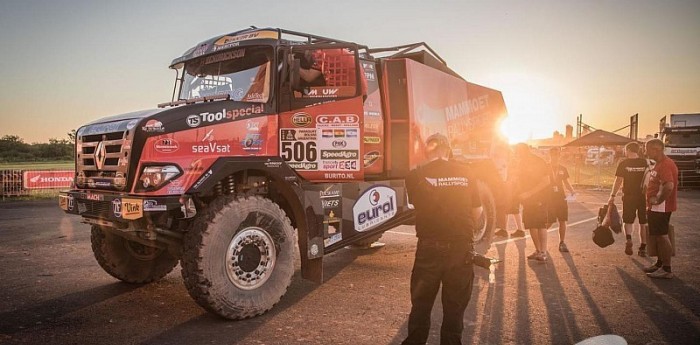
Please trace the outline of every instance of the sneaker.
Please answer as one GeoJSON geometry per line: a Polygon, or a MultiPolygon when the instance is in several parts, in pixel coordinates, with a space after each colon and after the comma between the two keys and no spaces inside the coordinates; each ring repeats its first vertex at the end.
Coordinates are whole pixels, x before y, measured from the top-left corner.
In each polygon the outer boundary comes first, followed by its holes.
{"type": "Polygon", "coordinates": [[[535,257],[535,260],[542,262],[548,261],[547,260],[548,258],[546,253],[541,253],[535,257]]]}
{"type": "Polygon", "coordinates": [[[495,234],[496,236],[505,237],[507,238],[509,236],[507,231],[503,229],[499,229],[499,230],[495,232],[495,234]]]}
{"type": "Polygon", "coordinates": [[[536,251],[531,254],[527,256],[527,259],[535,259],[541,254],[537,251],[536,251]]]}
{"type": "Polygon", "coordinates": [[[638,256],[641,257],[647,257],[647,253],[646,249],[641,249],[641,247],[638,251],[638,256]]]}
{"type": "Polygon", "coordinates": [[[647,276],[651,278],[662,279],[672,279],[674,276],[672,272],[666,272],[663,268],[659,268],[655,271],[650,273],[647,273],[647,276]]]}
{"type": "Polygon", "coordinates": [[[562,241],[559,245],[559,251],[562,252],[569,252],[569,251],[565,243],[563,242],[562,241]]]}
{"type": "Polygon", "coordinates": [[[511,237],[525,237],[525,232],[523,230],[519,229],[517,230],[511,234],[511,237]]]}
{"type": "Polygon", "coordinates": [[[631,241],[627,241],[626,243],[625,250],[625,254],[629,255],[633,255],[633,243],[631,241]]]}
{"type": "Polygon", "coordinates": [[[655,272],[660,269],[661,269],[661,266],[654,265],[644,268],[643,269],[644,272],[647,273],[651,273],[655,272]]]}

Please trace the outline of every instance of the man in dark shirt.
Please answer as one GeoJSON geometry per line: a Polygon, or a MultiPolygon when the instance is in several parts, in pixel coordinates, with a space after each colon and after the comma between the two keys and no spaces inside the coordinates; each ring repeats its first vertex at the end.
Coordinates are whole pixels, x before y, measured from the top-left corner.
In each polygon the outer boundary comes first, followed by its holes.
{"type": "Polygon", "coordinates": [[[547,261],[547,238],[548,216],[548,202],[550,187],[550,175],[547,163],[541,158],[532,153],[526,144],[520,143],[515,146],[515,154],[518,160],[517,175],[518,197],[522,204],[523,208],[523,219],[524,227],[529,230],[536,250],[527,258],[543,262],[547,261]]]}
{"type": "Polygon", "coordinates": [[[441,330],[441,344],[461,344],[463,325],[463,315],[471,296],[474,273],[472,264],[473,232],[481,215],[482,207],[475,180],[466,165],[448,160],[450,148],[447,138],[439,134],[435,134],[426,139],[426,152],[430,161],[426,164],[410,172],[406,179],[406,185],[410,203],[414,206],[416,214],[416,234],[418,240],[411,280],[411,298],[412,306],[408,323],[408,335],[402,344],[425,344],[429,335],[431,311],[438,291],[442,284],[443,320],[441,330]]]}
{"type": "Polygon", "coordinates": [[[640,230],[640,246],[637,253],[641,257],[646,257],[646,245],[647,241],[646,234],[647,219],[646,208],[646,202],[643,190],[644,177],[648,166],[647,160],[639,156],[640,146],[635,142],[631,142],[626,145],[624,150],[626,159],[622,160],[618,165],[615,175],[616,177],[612,189],[608,204],[613,204],[621,185],[623,193],[622,199],[623,209],[623,221],[626,238],[626,243],[625,252],[628,256],[633,254],[632,234],[634,231],[634,224],[635,218],[639,218],[640,230]]]}

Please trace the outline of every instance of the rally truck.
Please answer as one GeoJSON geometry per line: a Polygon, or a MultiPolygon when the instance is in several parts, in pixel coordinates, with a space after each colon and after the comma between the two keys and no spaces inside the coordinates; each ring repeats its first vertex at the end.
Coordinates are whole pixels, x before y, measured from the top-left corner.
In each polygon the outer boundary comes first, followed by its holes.
{"type": "Polygon", "coordinates": [[[201,307],[230,320],[257,316],[272,308],[284,295],[293,277],[295,257],[300,256],[302,277],[318,282],[323,281],[323,256],[350,245],[368,245],[389,229],[414,222],[414,213],[406,192],[404,177],[425,160],[424,139],[435,133],[443,133],[452,143],[454,159],[472,165],[486,210],[473,239],[480,252],[489,247],[494,229],[495,206],[502,184],[492,153],[505,143],[495,134],[506,109],[501,92],[465,81],[424,43],[374,49],[351,42],[282,29],[253,27],[203,41],[173,60],[170,67],[177,71],[172,100],[153,109],[102,118],[77,129],[74,188],[60,193],[59,206],[67,213],[78,215],[91,227],[92,250],[99,265],[109,274],[124,282],[140,284],[156,281],[172,271],[178,263],[188,292],[201,307]],[[322,79],[310,85],[303,77],[306,68],[313,68],[322,79]]]}

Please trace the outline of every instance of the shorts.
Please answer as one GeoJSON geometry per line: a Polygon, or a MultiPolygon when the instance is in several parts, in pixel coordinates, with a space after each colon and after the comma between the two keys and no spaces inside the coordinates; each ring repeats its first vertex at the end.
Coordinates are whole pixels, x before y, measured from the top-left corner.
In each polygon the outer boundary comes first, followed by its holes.
{"type": "Polygon", "coordinates": [[[648,210],[647,212],[649,235],[653,236],[657,236],[668,235],[671,212],[656,212],[648,210]]]}
{"type": "Polygon", "coordinates": [[[548,208],[545,202],[529,201],[523,203],[522,219],[525,229],[537,229],[546,228],[548,224],[548,208]]]}
{"type": "Polygon", "coordinates": [[[623,194],[622,200],[623,208],[622,217],[623,223],[628,224],[633,224],[637,216],[640,224],[647,224],[646,201],[644,195],[632,196],[624,196],[623,194]]]}
{"type": "Polygon", "coordinates": [[[549,223],[553,223],[556,221],[568,221],[568,203],[564,198],[554,197],[549,201],[549,214],[548,212],[549,219],[549,223]]]}

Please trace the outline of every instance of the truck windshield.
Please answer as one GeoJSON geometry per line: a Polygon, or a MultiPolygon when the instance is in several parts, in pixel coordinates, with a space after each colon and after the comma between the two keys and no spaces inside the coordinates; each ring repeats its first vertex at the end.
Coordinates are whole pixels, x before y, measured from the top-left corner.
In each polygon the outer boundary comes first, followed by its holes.
{"type": "Polygon", "coordinates": [[[268,101],[270,92],[271,60],[273,52],[272,48],[268,46],[262,47],[246,47],[208,55],[186,62],[184,67],[185,71],[179,99],[190,99],[200,97],[224,94],[229,95],[231,100],[256,103],[264,103],[268,101]]]}
{"type": "Polygon", "coordinates": [[[680,147],[684,146],[687,147],[695,147],[700,146],[700,132],[687,132],[685,133],[670,133],[665,136],[665,143],[667,146],[680,147]]]}

